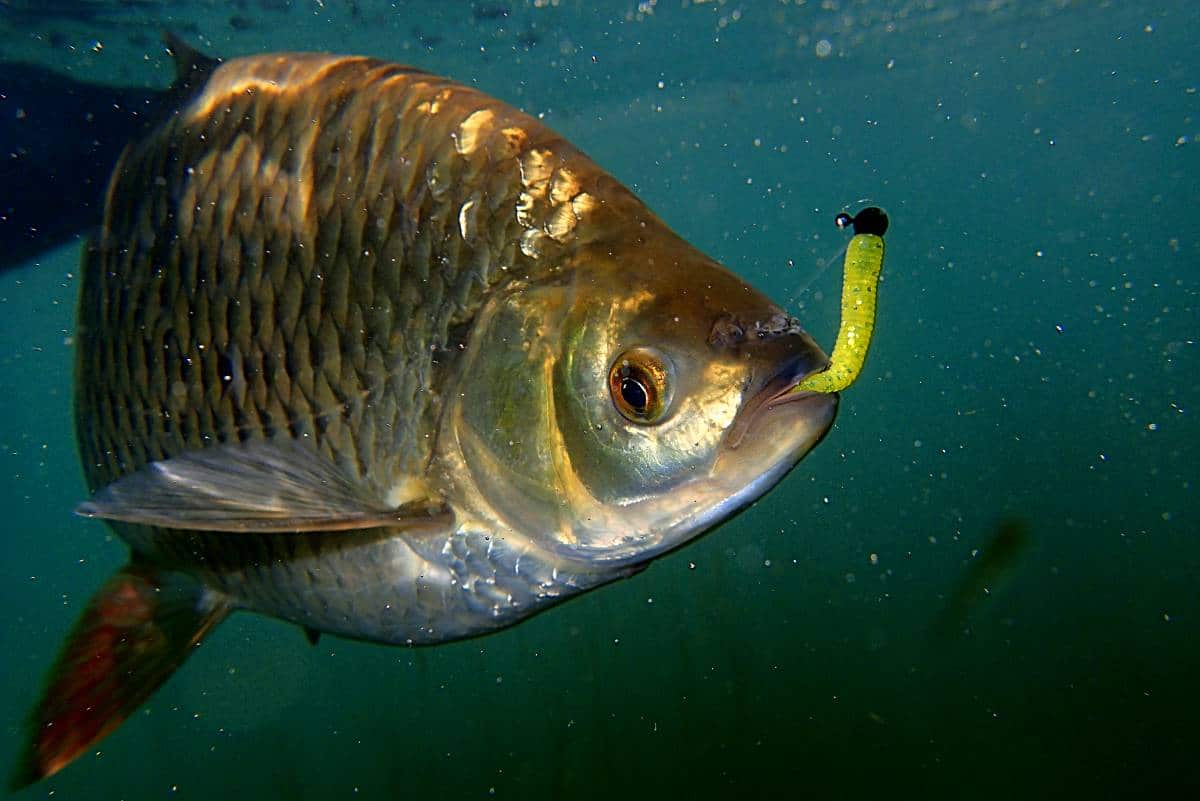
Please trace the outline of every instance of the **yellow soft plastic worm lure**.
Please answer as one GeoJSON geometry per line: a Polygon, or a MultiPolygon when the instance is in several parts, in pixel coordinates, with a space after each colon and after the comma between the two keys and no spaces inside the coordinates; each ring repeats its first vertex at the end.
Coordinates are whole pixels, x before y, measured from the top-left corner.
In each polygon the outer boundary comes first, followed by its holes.
{"type": "Polygon", "coordinates": [[[838,215],[836,222],[841,229],[853,225],[855,234],[849,243],[845,255],[840,327],[829,367],[802,380],[792,391],[829,393],[842,391],[851,385],[861,373],[869,347],[875,322],[877,289],[885,252],[883,236],[888,226],[888,216],[878,208],[868,207],[854,217],[844,213],[838,215]]]}

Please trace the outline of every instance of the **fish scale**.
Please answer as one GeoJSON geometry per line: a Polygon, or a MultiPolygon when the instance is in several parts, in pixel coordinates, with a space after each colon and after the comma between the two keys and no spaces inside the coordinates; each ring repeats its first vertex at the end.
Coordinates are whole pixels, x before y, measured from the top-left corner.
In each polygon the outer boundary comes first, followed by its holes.
{"type": "Polygon", "coordinates": [[[172,44],[177,53],[179,111],[125,150],[110,181],[101,231],[85,251],[78,320],[76,424],[87,482],[94,495],[76,511],[107,520],[132,548],[132,560],[93,596],[62,651],[37,709],[17,785],[56,772],[134,711],[227,613],[244,608],[322,632],[388,643],[430,644],[494,631],[580,592],[634,572],[740,509],[778,481],[829,430],[837,398],[782,394],[828,362],[818,346],[772,302],[675,235],[629,191],[541,123],[477,91],[409,68],[356,57],[284,54],[215,62],[172,44]],[[721,322],[755,337],[711,336],[721,322]]]}
{"type": "MultiPolygon", "coordinates": [[[[418,471],[430,457],[440,375],[433,355],[448,342],[451,327],[469,319],[483,292],[499,280],[536,275],[539,265],[516,246],[522,226],[510,211],[522,191],[520,146],[537,151],[539,164],[555,148],[562,158],[579,158],[561,139],[528,118],[468,88],[415,71],[358,58],[306,57],[317,76],[288,85],[274,59],[244,60],[237,79],[222,83],[220,69],[181,114],[145,142],[124,154],[111,186],[102,236],[89,253],[81,302],[78,421],[89,486],[101,487],[153,460],[216,442],[268,438],[280,431],[311,440],[350,472],[385,490],[394,476],[418,471]],[[464,156],[458,130],[464,119],[484,108],[491,121],[475,151],[464,156]],[[239,357],[245,391],[235,396],[227,390],[231,347],[239,357]],[[460,211],[472,202],[471,236],[462,236],[460,211]],[[364,170],[362,162],[388,152],[402,154],[364,170]],[[506,157],[506,167],[498,170],[491,153],[506,157]],[[110,363],[133,368],[110,372],[110,363]]],[[[197,541],[176,549],[176,534],[122,527],[135,547],[196,553],[197,541]]],[[[220,566],[227,537],[203,541],[207,561],[220,566]]],[[[529,225],[551,218],[549,197],[541,199],[529,225]]]]}
{"type": "MultiPolygon", "coordinates": [[[[200,375],[205,391],[201,397],[188,397],[188,408],[206,411],[182,440],[159,433],[157,438],[132,415],[116,426],[133,435],[124,437],[147,445],[143,454],[122,448],[116,433],[96,443],[92,483],[99,486],[153,458],[159,458],[186,445],[195,445],[203,433],[228,439],[232,399],[218,391],[220,383],[214,355],[240,334],[234,334],[224,322],[225,313],[211,307],[214,300],[229,298],[221,271],[222,261],[254,280],[256,260],[243,258],[242,248],[211,247],[237,240],[220,236],[237,228],[235,221],[250,215],[220,214],[212,210],[249,206],[245,199],[267,195],[256,183],[260,164],[270,161],[257,154],[247,163],[249,138],[259,132],[227,131],[227,117],[254,121],[255,95],[249,94],[227,104],[203,130],[201,158],[189,158],[186,138],[182,143],[174,130],[163,133],[156,141],[170,141],[173,158],[164,157],[162,147],[122,159],[124,164],[160,165],[166,169],[167,190],[181,191],[182,197],[176,214],[177,236],[165,247],[159,244],[147,251],[108,249],[101,243],[89,275],[98,275],[116,260],[124,277],[135,279],[139,259],[169,266],[162,280],[176,279],[170,308],[187,309],[190,313],[172,320],[172,327],[188,345],[188,353],[162,362],[169,371],[160,381],[145,381],[146,357],[135,353],[109,363],[136,365],[137,374],[110,377],[116,385],[108,388],[107,397],[92,396],[81,406],[80,417],[93,414],[96,407],[154,410],[162,406],[165,392],[177,380],[190,387],[178,364],[187,358],[201,365],[200,375]],[[120,470],[105,464],[105,453],[119,453],[120,470]],[[136,389],[151,384],[154,396],[139,395],[136,389]],[[231,192],[226,189],[234,176],[242,178],[231,192]],[[233,141],[227,152],[220,149],[225,141],[233,141]],[[192,181],[183,180],[190,171],[192,181]]],[[[385,254],[382,262],[396,266],[423,263],[405,258],[405,243],[400,236],[381,240],[365,223],[367,216],[340,199],[364,196],[348,179],[372,172],[347,166],[347,159],[335,159],[340,171],[326,186],[336,186],[345,192],[316,198],[321,204],[312,213],[325,216],[315,242],[294,241],[296,231],[240,230],[241,238],[270,243],[261,250],[270,253],[260,272],[269,288],[264,297],[256,297],[252,287],[245,293],[234,293],[234,305],[250,304],[269,311],[256,317],[272,320],[263,333],[288,369],[289,381],[282,385],[271,375],[259,374],[249,399],[270,397],[266,411],[276,423],[286,421],[311,434],[314,420],[341,402],[330,389],[336,383],[348,398],[360,394],[378,394],[379,387],[362,385],[373,364],[359,357],[357,370],[342,370],[342,349],[333,320],[347,321],[350,268],[369,270],[371,265],[352,261],[364,248],[385,254]],[[327,276],[339,276],[347,291],[329,293],[327,276]],[[269,391],[278,385],[292,390],[280,396],[269,391]],[[276,327],[283,336],[272,337],[276,327]],[[314,282],[313,273],[323,276],[314,282]]],[[[262,124],[277,127],[268,138],[272,152],[280,153],[291,149],[296,120],[317,113],[324,133],[316,139],[316,147],[339,148],[339,126],[350,132],[367,128],[367,120],[353,117],[354,106],[333,101],[316,111],[302,101],[282,115],[263,114],[262,124]]],[[[408,328],[398,342],[391,342],[395,320],[411,314],[417,292],[404,303],[402,281],[394,281],[388,305],[396,310],[391,314],[371,314],[380,309],[366,290],[364,323],[371,325],[366,339],[378,347],[392,345],[394,357],[410,342],[412,346],[404,357],[381,360],[385,363],[406,362],[426,344],[429,334],[408,328]]],[[[130,241],[126,230],[139,226],[161,230],[162,203],[140,204],[111,203],[105,238],[117,242],[130,241]],[[150,206],[139,214],[137,206],[150,206]]],[[[357,466],[362,471],[376,450],[414,454],[421,446],[412,435],[405,440],[384,443],[358,442],[355,451],[369,451],[357,466]]],[[[446,205],[429,211],[422,221],[431,254],[437,237],[449,226],[437,224],[429,215],[447,211],[446,205]]],[[[154,309],[163,308],[147,291],[125,301],[154,309]]],[[[387,432],[405,429],[405,424],[397,407],[385,420],[387,432]]],[[[470,301],[469,281],[461,281],[455,298],[459,309],[470,301]]],[[[376,125],[376,138],[385,143],[401,125],[376,125]],[[378,129],[389,129],[389,135],[379,135],[378,129]]],[[[253,352],[263,345],[255,338],[238,343],[242,352],[253,352]]],[[[128,279],[113,291],[124,296],[137,291],[128,279]]],[[[145,169],[122,172],[135,184],[143,180],[145,169]]],[[[411,409],[418,396],[411,391],[400,393],[411,409]]],[[[309,160],[324,164],[331,163],[316,151],[309,160]]],[[[113,317],[120,321],[126,309],[120,306],[113,317]]],[[[121,188],[114,184],[112,198],[121,197],[121,188]]],[[[374,404],[377,417],[383,404],[377,397],[374,404]]],[[[416,377],[428,378],[428,370],[417,370],[416,377]]],[[[86,360],[80,370],[90,379],[86,360]]],[[[304,161],[298,158],[293,168],[303,168],[304,161]]],[[[270,107],[275,112],[282,107],[276,100],[270,107]]],[[[82,320],[86,332],[90,322],[86,314],[82,320]]],[[[392,93],[405,87],[393,82],[392,93]]],[[[275,160],[283,171],[286,159],[275,160]]],[[[268,170],[268,186],[275,184],[268,170]]],[[[92,351],[84,342],[83,352],[92,351]]]]}

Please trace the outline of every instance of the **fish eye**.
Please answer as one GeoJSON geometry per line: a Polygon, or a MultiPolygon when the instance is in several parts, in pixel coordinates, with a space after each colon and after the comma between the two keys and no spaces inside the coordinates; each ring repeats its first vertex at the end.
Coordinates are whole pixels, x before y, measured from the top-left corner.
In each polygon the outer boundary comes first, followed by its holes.
{"type": "Polygon", "coordinates": [[[609,372],[609,386],[613,404],[624,417],[634,423],[650,425],[661,421],[668,409],[671,397],[670,369],[665,358],[653,349],[641,347],[624,351],[613,363],[609,372]]]}

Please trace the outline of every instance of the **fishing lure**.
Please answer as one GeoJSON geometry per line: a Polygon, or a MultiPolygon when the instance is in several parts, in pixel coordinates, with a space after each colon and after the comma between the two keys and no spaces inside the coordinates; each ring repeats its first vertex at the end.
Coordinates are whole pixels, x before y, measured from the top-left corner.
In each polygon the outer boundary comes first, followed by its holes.
{"type": "Polygon", "coordinates": [[[828,393],[839,392],[849,387],[861,373],[871,340],[875,321],[878,284],[885,252],[883,236],[888,226],[888,217],[880,208],[868,207],[853,217],[843,212],[837,216],[836,223],[841,229],[853,225],[855,234],[849,243],[845,255],[840,327],[828,368],[801,381],[792,391],[828,393]]]}

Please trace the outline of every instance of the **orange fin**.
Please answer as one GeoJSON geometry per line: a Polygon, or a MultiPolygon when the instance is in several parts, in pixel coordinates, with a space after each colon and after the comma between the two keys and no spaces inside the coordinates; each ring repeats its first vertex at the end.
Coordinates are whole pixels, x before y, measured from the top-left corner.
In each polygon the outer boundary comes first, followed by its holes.
{"type": "Polygon", "coordinates": [[[130,564],[117,573],[93,597],[73,629],[52,670],[41,699],[31,713],[29,741],[10,783],[14,790],[56,773],[119,725],[173,673],[201,640],[229,611],[228,604],[214,600],[199,582],[182,574],[130,564]]]}

